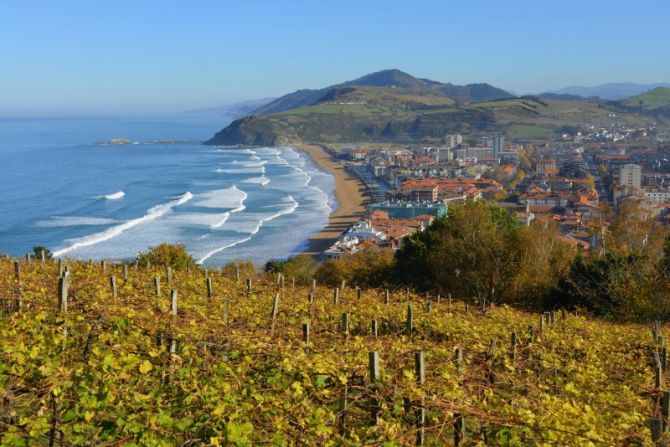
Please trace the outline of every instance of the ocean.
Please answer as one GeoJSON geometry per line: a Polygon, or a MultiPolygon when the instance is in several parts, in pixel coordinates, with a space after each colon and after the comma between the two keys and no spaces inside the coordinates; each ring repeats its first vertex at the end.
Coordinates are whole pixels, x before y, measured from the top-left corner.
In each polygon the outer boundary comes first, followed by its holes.
{"type": "Polygon", "coordinates": [[[228,123],[214,116],[184,114],[176,116],[137,118],[0,119],[0,252],[22,257],[38,245],[47,246],[57,257],[68,258],[121,260],[134,258],[139,252],[163,242],[185,244],[189,252],[203,265],[217,266],[239,259],[248,259],[260,264],[270,259],[284,259],[303,250],[309,236],[326,225],[329,213],[335,206],[333,177],[317,167],[307,155],[289,148],[227,148],[200,145],[228,123]],[[101,144],[113,138],[129,139],[133,144],[116,145],[101,144]],[[179,143],[165,144],[168,139],[179,143]]]}

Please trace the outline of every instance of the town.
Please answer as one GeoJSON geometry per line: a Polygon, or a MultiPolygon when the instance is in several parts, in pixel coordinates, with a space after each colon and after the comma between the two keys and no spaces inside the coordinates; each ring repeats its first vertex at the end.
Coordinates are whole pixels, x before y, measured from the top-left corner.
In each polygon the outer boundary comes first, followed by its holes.
{"type": "Polygon", "coordinates": [[[588,253],[599,246],[607,231],[609,217],[627,203],[633,203],[642,220],[655,219],[666,224],[670,215],[670,146],[654,121],[643,128],[629,128],[622,124],[614,122],[606,125],[584,125],[584,132],[573,130],[552,143],[509,142],[502,135],[469,136],[458,134],[446,135],[441,145],[352,145],[330,150],[365,186],[370,199],[365,216],[342,234],[338,241],[325,252],[325,258],[334,259],[372,247],[399,249],[404,238],[428,227],[434,218],[446,215],[450,206],[481,199],[489,200],[510,211],[522,225],[536,221],[555,225],[560,229],[561,240],[583,253],[588,253]]]}

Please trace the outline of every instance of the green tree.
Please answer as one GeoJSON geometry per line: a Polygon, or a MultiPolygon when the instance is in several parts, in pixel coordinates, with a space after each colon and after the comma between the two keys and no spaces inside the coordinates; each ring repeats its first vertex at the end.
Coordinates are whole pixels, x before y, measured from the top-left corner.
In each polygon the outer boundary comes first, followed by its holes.
{"type": "Polygon", "coordinates": [[[287,280],[293,279],[300,284],[310,284],[319,266],[318,262],[311,255],[301,254],[287,260],[274,260],[268,261],[265,265],[265,271],[269,273],[282,273],[287,280]]]}
{"type": "Polygon", "coordinates": [[[367,288],[376,287],[381,287],[393,282],[394,258],[392,250],[386,249],[371,248],[354,254],[345,256],[336,260],[328,260],[319,266],[315,276],[319,282],[331,286],[337,286],[345,279],[350,285],[367,288]]]}
{"type": "Polygon", "coordinates": [[[566,275],[577,252],[574,248],[561,241],[557,226],[533,221],[530,226],[519,231],[517,242],[519,253],[518,263],[509,287],[504,294],[506,299],[510,302],[521,304],[525,307],[537,310],[544,308],[544,298],[554,290],[560,279],[566,275]]]}
{"type": "Polygon", "coordinates": [[[46,259],[52,259],[53,256],[51,251],[47,248],[43,246],[34,246],[33,249],[34,256],[39,259],[41,258],[42,254],[43,252],[44,254],[46,259]]]}
{"type": "Polygon", "coordinates": [[[517,242],[521,227],[510,213],[502,208],[479,201],[474,201],[459,207],[452,207],[446,217],[435,221],[427,231],[413,235],[397,254],[396,273],[398,278],[423,290],[435,289],[452,290],[466,297],[475,296],[498,300],[509,284],[518,263],[519,251],[517,242]]]}
{"type": "Polygon", "coordinates": [[[193,268],[197,266],[195,259],[188,253],[184,244],[170,244],[164,243],[157,246],[151,247],[145,252],[140,252],[138,256],[137,261],[141,264],[149,262],[153,265],[169,266],[173,268],[181,270],[186,269],[187,266],[193,268]]]}
{"type": "Polygon", "coordinates": [[[609,251],[600,257],[588,260],[579,255],[574,261],[567,276],[560,280],[555,293],[551,295],[547,303],[549,307],[583,308],[600,317],[618,320],[632,320],[667,319],[670,315],[670,308],[667,295],[659,298],[657,292],[656,275],[652,265],[644,254],[623,254],[609,251]]]}
{"type": "Polygon", "coordinates": [[[233,262],[227,263],[222,269],[222,274],[227,277],[232,279],[236,279],[239,272],[239,278],[242,280],[256,276],[256,267],[252,261],[248,260],[238,259],[233,262]]]}

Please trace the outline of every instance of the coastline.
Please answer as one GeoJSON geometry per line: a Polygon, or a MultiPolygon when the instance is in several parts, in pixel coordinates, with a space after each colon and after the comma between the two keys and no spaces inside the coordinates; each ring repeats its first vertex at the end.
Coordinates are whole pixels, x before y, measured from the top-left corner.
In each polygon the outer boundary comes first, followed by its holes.
{"type": "Polygon", "coordinates": [[[345,171],[343,163],[335,160],[320,146],[312,144],[293,144],[295,149],[308,154],[311,158],[320,168],[333,175],[335,184],[335,196],[339,206],[330,213],[326,227],[310,236],[307,242],[307,246],[303,253],[315,256],[319,256],[334,243],[343,232],[351,225],[357,222],[364,213],[368,199],[365,195],[365,187],[356,177],[345,171]]]}

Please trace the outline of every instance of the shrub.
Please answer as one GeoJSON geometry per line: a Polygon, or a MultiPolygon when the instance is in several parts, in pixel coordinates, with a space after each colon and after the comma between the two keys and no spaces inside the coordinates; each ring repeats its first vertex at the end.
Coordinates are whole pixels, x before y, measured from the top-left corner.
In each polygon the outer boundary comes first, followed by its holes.
{"type": "Polygon", "coordinates": [[[239,270],[239,276],[242,281],[248,278],[252,277],[256,275],[256,267],[251,260],[243,260],[239,259],[235,261],[230,263],[229,263],[224,266],[222,270],[222,274],[227,277],[233,279],[237,279],[237,273],[239,270]]]}
{"type": "Polygon", "coordinates": [[[140,252],[137,259],[140,264],[145,264],[149,262],[153,265],[169,266],[175,269],[183,270],[189,267],[193,268],[197,266],[195,259],[187,252],[184,244],[170,244],[164,243],[154,247],[150,247],[146,252],[140,252]]]}
{"type": "Polygon", "coordinates": [[[41,259],[42,253],[44,253],[46,259],[52,259],[53,257],[52,252],[47,248],[43,246],[34,246],[33,248],[34,256],[39,259],[41,259]]]}
{"type": "Polygon", "coordinates": [[[391,282],[393,278],[394,259],[392,250],[371,248],[352,255],[348,255],[336,260],[326,260],[317,270],[315,275],[317,280],[320,283],[335,287],[341,284],[342,280],[346,280],[350,285],[368,288],[375,287],[381,287],[391,282]]]}
{"type": "Polygon", "coordinates": [[[279,260],[272,260],[267,262],[265,266],[265,271],[269,273],[279,273],[283,274],[286,280],[295,279],[296,283],[301,284],[309,284],[314,276],[319,266],[318,262],[311,255],[301,254],[285,261],[279,260]]]}

